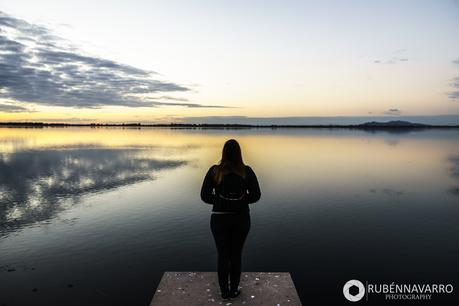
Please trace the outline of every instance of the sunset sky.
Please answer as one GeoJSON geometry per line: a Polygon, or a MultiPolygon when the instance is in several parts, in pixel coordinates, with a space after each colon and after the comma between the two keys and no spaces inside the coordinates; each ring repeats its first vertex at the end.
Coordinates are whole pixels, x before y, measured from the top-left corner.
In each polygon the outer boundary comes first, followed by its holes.
{"type": "Polygon", "coordinates": [[[100,1],[2,0],[0,7],[0,121],[24,120],[82,122],[177,121],[189,117],[224,116],[273,117],[306,116],[405,116],[459,114],[459,1],[170,1],[100,1]]]}

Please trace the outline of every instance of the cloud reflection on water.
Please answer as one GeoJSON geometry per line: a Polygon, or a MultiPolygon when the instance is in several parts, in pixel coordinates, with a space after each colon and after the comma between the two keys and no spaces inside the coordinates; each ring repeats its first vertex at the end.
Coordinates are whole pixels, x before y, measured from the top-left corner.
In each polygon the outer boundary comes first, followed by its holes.
{"type": "Polygon", "coordinates": [[[0,231],[6,231],[39,221],[43,221],[51,218],[68,205],[72,205],[79,202],[80,197],[86,194],[109,190],[147,180],[155,179],[155,171],[173,169],[188,163],[184,160],[174,159],[166,159],[157,156],[153,157],[145,149],[137,148],[114,148],[83,146],[75,147],[51,148],[36,150],[26,150],[9,153],[0,153],[0,225],[0,231]]]}

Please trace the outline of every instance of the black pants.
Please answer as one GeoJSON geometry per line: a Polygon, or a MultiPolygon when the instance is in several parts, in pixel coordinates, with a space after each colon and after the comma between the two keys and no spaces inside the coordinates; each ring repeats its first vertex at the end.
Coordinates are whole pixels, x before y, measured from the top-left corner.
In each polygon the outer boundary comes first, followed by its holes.
{"type": "Polygon", "coordinates": [[[241,265],[242,249],[250,228],[250,213],[243,213],[241,214],[212,214],[210,224],[218,252],[218,275],[219,285],[222,292],[228,291],[228,277],[230,281],[230,289],[233,290],[237,289],[240,281],[241,271],[241,265]]]}

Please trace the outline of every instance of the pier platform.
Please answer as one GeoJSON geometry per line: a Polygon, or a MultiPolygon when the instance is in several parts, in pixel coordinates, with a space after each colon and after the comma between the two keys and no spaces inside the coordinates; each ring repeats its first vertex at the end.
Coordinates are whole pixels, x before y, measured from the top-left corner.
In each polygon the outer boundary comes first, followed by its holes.
{"type": "Polygon", "coordinates": [[[220,290],[218,284],[218,277],[216,272],[165,272],[155,292],[152,300],[150,306],[217,305],[233,306],[240,305],[271,305],[275,306],[292,305],[302,305],[289,272],[242,272],[240,284],[241,294],[237,297],[233,299],[223,300],[220,296],[220,290]]]}

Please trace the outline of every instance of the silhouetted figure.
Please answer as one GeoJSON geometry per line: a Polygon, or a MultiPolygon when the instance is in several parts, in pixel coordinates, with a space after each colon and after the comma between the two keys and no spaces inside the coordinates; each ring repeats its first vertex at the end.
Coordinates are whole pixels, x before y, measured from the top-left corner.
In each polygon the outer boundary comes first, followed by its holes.
{"type": "Polygon", "coordinates": [[[261,194],[257,178],[251,167],[243,163],[240,146],[236,140],[230,139],[224,145],[220,164],[211,166],[204,179],[201,191],[201,198],[205,203],[213,204],[212,214],[210,224],[218,253],[218,279],[222,298],[234,298],[240,294],[239,285],[241,273],[241,259],[243,246],[250,228],[250,210],[248,204],[257,202],[260,198],[261,194]]]}

